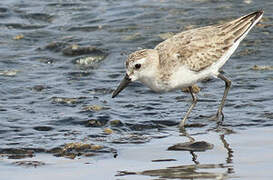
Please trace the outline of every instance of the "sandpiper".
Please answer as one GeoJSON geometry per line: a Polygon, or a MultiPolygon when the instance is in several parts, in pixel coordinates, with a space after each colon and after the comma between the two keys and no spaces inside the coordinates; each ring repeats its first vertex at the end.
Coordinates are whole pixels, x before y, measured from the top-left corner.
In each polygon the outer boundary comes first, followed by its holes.
{"type": "Polygon", "coordinates": [[[211,77],[219,78],[225,82],[225,87],[224,94],[217,112],[215,118],[218,122],[222,122],[224,117],[222,111],[227,95],[231,85],[231,81],[218,71],[231,56],[238,46],[241,41],[245,38],[248,33],[262,17],[264,11],[260,10],[220,25],[213,25],[185,31],[177,34],[159,44],[153,49],[143,49],[130,54],[126,62],[126,75],[112,95],[113,98],[119,94],[129,83],[138,80],[156,92],[166,92],[183,88],[188,86],[192,99],[192,103],[186,114],[179,125],[180,129],[184,127],[187,118],[197,102],[197,98],[192,89],[192,85],[206,78],[211,77]]]}

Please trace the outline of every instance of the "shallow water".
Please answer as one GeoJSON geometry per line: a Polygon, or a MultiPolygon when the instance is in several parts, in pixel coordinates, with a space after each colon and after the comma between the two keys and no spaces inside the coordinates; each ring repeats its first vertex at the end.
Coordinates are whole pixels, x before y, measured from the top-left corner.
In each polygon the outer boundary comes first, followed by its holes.
{"type": "MultiPolygon", "coordinates": [[[[123,76],[124,72],[124,61],[129,53],[141,48],[152,48],[161,41],[162,35],[170,32],[174,33],[187,29],[226,21],[259,9],[265,9],[265,14],[261,23],[252,30],[223,69],[226,74],[233,82],[224,110],[225,116],[223,127],[235,133],[228,133],[224,130],[216,131],[214,121],[210,121],[207,117],[215,113],[224,89],[224,83],[218,80],[212,80],[198,84],[201,88],[199,95],[200,100],[189,119],[188,124],[202,123],[206,126],[186,129],[188,133],[198,141],[204,139],[214,145],[214,149],[198,154],[198,164],[223,164],[223,168],[214,167],[208,170],[213,173],[225,173],[222,178],[237,177],[254,178],[255,168],[264,170],[264,174],[255,174],[260,178],[273,178],[272,174],[268,169],[273,166],[268,161],[272,149],[273,103],[272,84],[273,80],[272,59],[273,4],[269,1],[190,1],[110,1],[106,0],[100,1],[74,0],[59,1],[55,0],[34,2],[28,1],[5,0],[0,3],[0,80],[1,85],[0,112],[0,169],[4,169],[7,177],[15,169],[21,172],[13,175],[13,179],[22,178],[20,174],[35,171],[39,178],[52,169],[59,170],[64,167],[70,170],[80,164],[85,178],[94,173],[99,177],[106,179],[110,177],[118,179],[123,177],[113,177],[120,171],[142,172],[146,170],[196,164],[189,152],[170,152],[165,150],[173,144],[187,141],[187,137],[180,137],[176,126],[188,107],[191,99],[189,95],[179,91],[166,94],[156,94],[140,84],[132,84],[115,99],[111,99],[111,94],[123,76]],[[79,142],[97,144],[105,147],[102,153],[95,151],[96,156],[88,158],[79,155],[73,160],[61,157],[55,158],[50,150],[72,142],[79,142]],[[42,161],[46,164],[31,170],[11,163],[17,161],[4,154],[11,149],[26,149],[34,152],[34,159],[42,161]],[[224,148],[223,144],[218,145],[223,134],[234,151],[231,163],[226,160],[228,148],[224,148]],[[168,162],[166,166],[161,163],[151,163],[152,158],[159,159],[169,158],[178,160],[168,162]],[[107,178],[102,171],[94,171],[94,164],[111,174],[107,178]],[[263,70],[253,70],[254,65],[270,67],[263,70]],[[133,157],[142,157],[150,162],[138,161],[133,157]],[[85,48],[80,51],[74,50],[80,47],[90,47],[96,47],[96,49],[85,48]],[[84,163],[92,160],[92,168],[84,163]],[[113,132],[105,131],[109,127],[113,132]],[[108,166],[99,166],[106,163],[108,166]],[[117,153],[117,158],[112,157],[117,153]],[[227,170],[231,166],[233,170],[227,170]],[[132,164],[136,164],[135,169],[132,164]]],[[[136,175],[123,178],[144,179],[148,176],[136,175]]],[[[58,175],[53,173],[53,177],[58,175]]]]}

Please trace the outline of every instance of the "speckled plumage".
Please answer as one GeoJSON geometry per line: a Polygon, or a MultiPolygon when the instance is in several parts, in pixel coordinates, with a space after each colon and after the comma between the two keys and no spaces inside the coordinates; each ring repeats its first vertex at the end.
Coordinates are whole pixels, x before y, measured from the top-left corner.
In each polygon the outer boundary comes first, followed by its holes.
{"type": "Polygon", "coordinates": [[[205,78],[210,77],[215,77],[225,81],[225,91],[220,105],[216,115],[216,119],[223,115],[222,110],[229,90],[232,82],[218,71],[223,66],[237,48],[240,42],[243,40],[250,30],[262,17],[264,11],[257,11],[255,12],[221,25],[208,26],[190,30],[179,33],[157,45],[154,49],[145,49],[134,52],[128,58],[126,62],[126,75],[118,87],[113,94],[113,98],[117,95],[131,82],[138,80],[156,92],[165,92],[186,87],[189,87],[189,91],[192,96],[193,102],[179,126],[184,127],[186,120],[196,103],[197,99],[193,92],[192,85],[205,78]]]}
{"type": "Polygon", "coordinates": [[[200,28],[190,30],[182,32],[172,37],[157,45],[155,48],[158,51],[160,59],[160,65],[165,69],[169,68],[170,72],[178,64],[182,64],[186,65],[193,71],[197,72],[202,70],[209,66],[213,63],[220,59],[220,58],[246,31],[255,21],[256,14],[253,13],[221,25],[208,26],[200,28]]]}
{"type": "Polygon", "coordinates": [[[197,82],[203,78],[210,76],[217,76],[218,71],[229,58],[231,54],[235,51],[240,42],[254,25],[258,22],[257,18],[261,18],[261,11],[260,13],[255,12],[229,22],[219,25],[208,26],[190,30],[179,33],[157,45],[154,49],[147,49],[136,51],[129,56],[126,62],[127,74],[133,76],[136,72],[133,66],[137,61],[145,59],[141,66],[149,66],[150,63],[154,65],[149,69],[157,68],[158,72],[154,71],[154,79],[150,78],[144,75],[143,76],[136,78],[155,91],[161,92],[188,86],[197,82]],[[177,83],[172,80],[176,78],[180,78],[177,83]],[[214,70],[208,70],[208,68],[212,68],[215,64],[214,70]],[[206,70],[212,73],[205,73],[206,70]],[[195,75],[200,74],[200,77],[195,75]],[[184,75],[182,71],[185,71],[184,75]],[[182,81],[183,78],[187,78],[182,81]],[[188,81],[191,79],[192,77],[192,81],[188,81]]]}

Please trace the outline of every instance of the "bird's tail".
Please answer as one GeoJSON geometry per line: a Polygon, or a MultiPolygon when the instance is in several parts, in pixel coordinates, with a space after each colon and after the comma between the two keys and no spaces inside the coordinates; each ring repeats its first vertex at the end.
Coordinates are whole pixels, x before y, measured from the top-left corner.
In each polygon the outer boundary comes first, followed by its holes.
{"type": "Polygon", "coordinates": [[[227,23],[222,26],[222,30],[228,32],[228,34],[231,34],[234,38],[234,42],[241,41],[252,28],[254,26],[259,22],[263,15],[263,10],[259,10],[259,11],[254,12],[239,18],[227,23]]]}

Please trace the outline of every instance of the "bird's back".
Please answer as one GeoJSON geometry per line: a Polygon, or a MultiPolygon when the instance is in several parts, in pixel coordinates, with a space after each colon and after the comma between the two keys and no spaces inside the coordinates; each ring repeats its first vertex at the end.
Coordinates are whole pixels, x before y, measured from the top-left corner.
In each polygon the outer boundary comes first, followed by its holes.
{"type": "MultiPolygon", "coordinates": [[[[165,69],[165,72],[169,71],[173,72],[175,67],[176,68],[181,65],[185,65],[192,71],[198,72],[203,70],[219,60],[227,53],[230,53],[231,47],[233,50],[230,55],[234,52],[240,42],[246,35],[249,31],[262,17],[263,11],[258,11],[226,23],[221,25],[208,26],[200,28],[190,30],[182,32],[166,40],[159,44],[155,48],[159,54],[161,68],[165,69]],[[233,47],[236,45],[236,48],[233,47]]],[[[228,56],[225,61],[230,57],[228,56]]]]}

